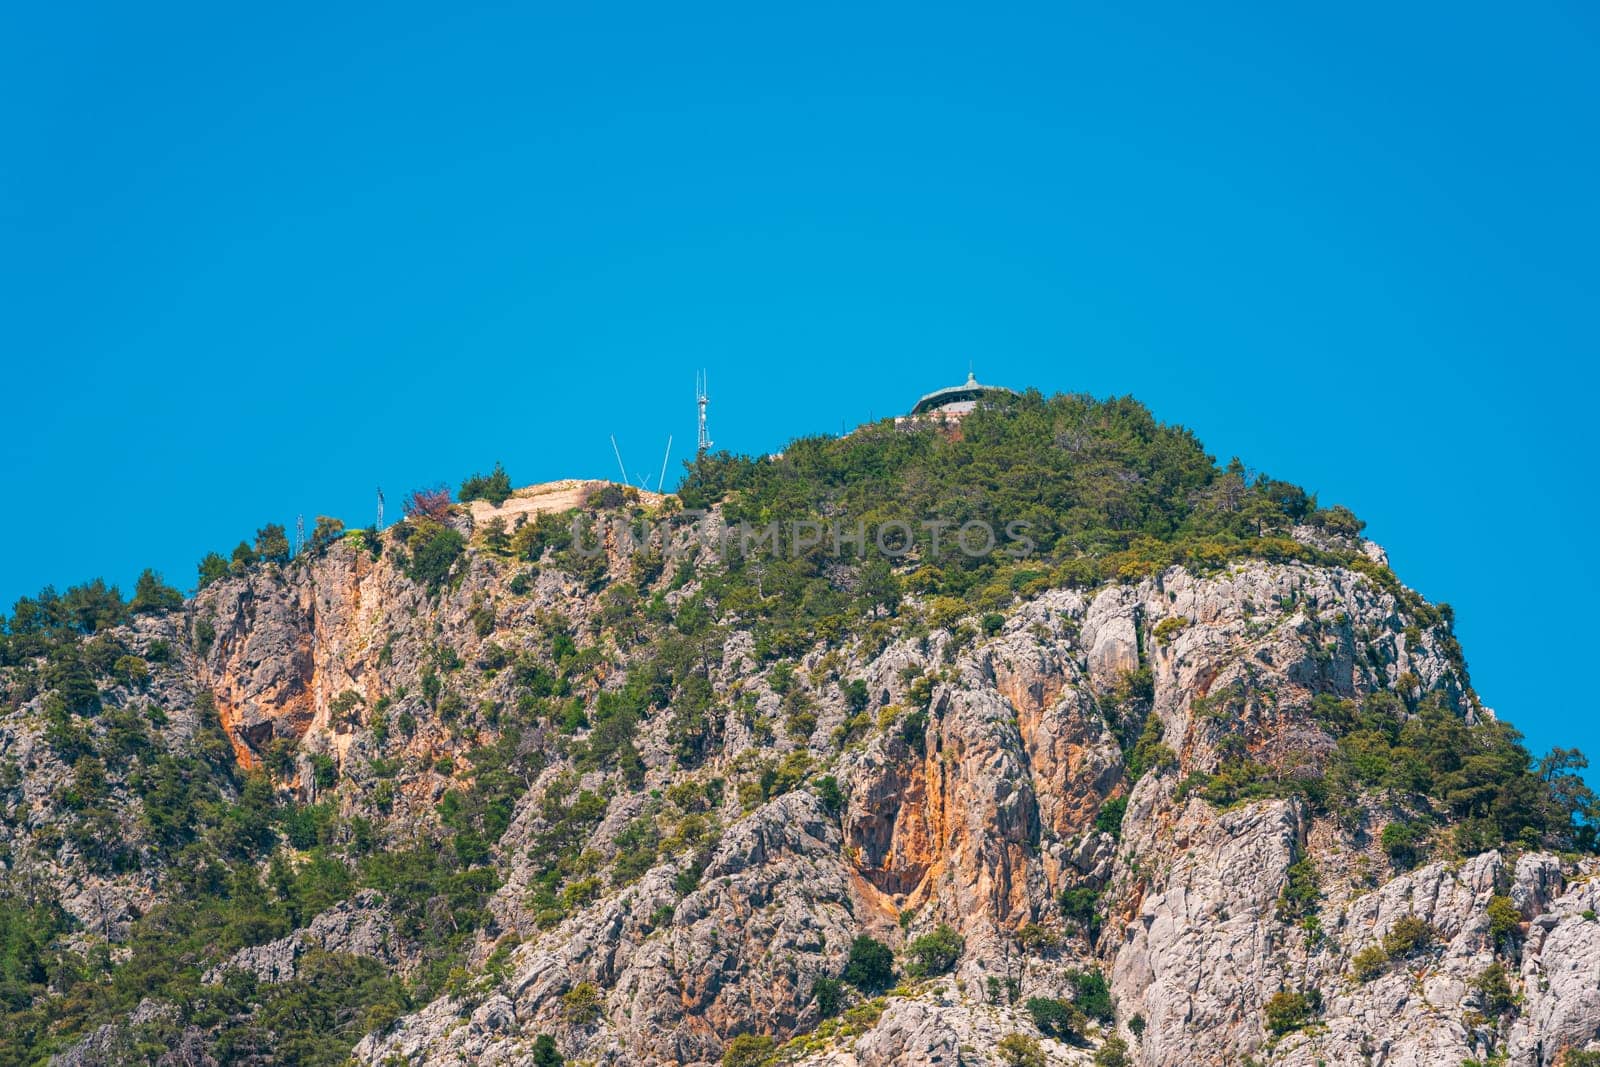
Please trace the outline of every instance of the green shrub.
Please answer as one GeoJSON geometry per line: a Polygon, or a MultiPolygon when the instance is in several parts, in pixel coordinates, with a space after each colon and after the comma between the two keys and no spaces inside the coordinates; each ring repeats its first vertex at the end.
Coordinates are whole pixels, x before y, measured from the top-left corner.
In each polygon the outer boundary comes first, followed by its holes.
{"type": "Polygon", "coordinates": [[[928,722],[928,712],[924,709],[917,709],[906,714],[900,723],[900,738],[912,752],[920,755],[925,747],[925,739],[928,722]]]}
{"type": "Polygon", "coordinates": [[[1071,1003],[1056,998],[1032,997],[1024,1004],[1038,1029],[1046,1035],[1066,1040],[1075,1040],[1082,1036],[1087,1023],[1084,1013],[1071,1003]]]}
{"type": "Polygon", "coordinates": [[[549,1034],[540,1034],[535,1039],[532,1049],[532,1067],[564,1067],[565,1062],[558,1050],[554,1038],[549,1034]]]}
{"type": "Polygon", "coordinates": [[[1497,947],[1506,948],[1511,946],[1520,932],[1522,917],[1511,898],[1501,895],[1495,895],[1490,898],[1487,907],[1490,937],[1497,947]]]}
{"type": "Polygon", "coordinates": [[[134,597],[129,606],[129,610],[134,613],[158,612],[180,610],[183,605],[183,596],[178,590],[165,584],[160,575],[152,569],[146,569],[139,576],[136,582],[134,597]]]}
{"type": "Polygon", "coordinates": [[[892,985],[894,977],[893,953],[888,946],[867,935],[863,934],[855,937],[851,945],[846,966],[842,975],[843,979],[869,995],[880,992],[892,985]]]}
{"type": "Polygon", "coordinates": [[[338,783],[338,766],[332,757],[323,753],[313,753],[310,758],[313,774],[313,779],[318,790],[330,790],[338,783]]]}
{"type": "Polygon", "coordinates": [[[474,474],[463,481],[458,494],[458,500],[463,503],[480,499],[499,507],[513,492],[509,477],[501,464],[497,461],[490,475],[474,474]]]}
{"type": "Polygon", "coordinates": [[[1320,997],[1313,992],[1281,990],[1268,999],[1264,1007],[1267,1029],[1274,1035],[1283,1035],[1304,1027],[1312,1018],[1320,1005],[1320,997]]]}
{"type": "Polygon", "coordinates": [[[1419,846],[1426,838],[1426,827],[1421,825],[1402,820],[1395,820],[1385,825],[1380,835],[1380,844],[1386,853],[1397,866],[1408,867],[1416,863],[1419,857],[1419,846]]]}
{"type": "Polygon", "coordinates": [[[1501,1016],[1509,1013],[1515,1008],[1516,1000],[1506,970],[1500,963],[1494,963],[1476,976],[1472,983],[1473,989],[1479,994],[1482,1001],[1484,1014],[1492,1016],[1501,1016]]]}
{"type": "Polygon", "coordinates": [[[826,775],[817,777],[812,783],[812,791],[825,810],[830,814],[836,815],[842,811],[847,799],[836,778],[830,775],[826,775]]]}
{"type": "Polygon", "coordinates": [[[1130,780],[1135,782],[1148,773],[1153,772],[1159,774],[1178,765],[1177,756],[1170,747],[1163,743],[1163,727],[1159,716],[1153,712],[1147,716],[1141,732],[1127,760],[1127,772],[1130,780]]]}
{"type": "Polygon", "coordinates": [[[430,592],[437,592],[449,576],[452,568],[465,549],[465,539],[451,527],[427,522],[412,539],[412,551],[407,573],[415,581],[426,586],[430,592]]]}
{"type": "Polygon", "coordinates": [[[124,655],[117,658],[113,665],[112,674],[120,681],[134,688],[143,688],[149,679],[149,671],[145,660],[133,655],[124,655]]]}
{"type": "Polygon", "coordinates": [[[285,563],[290,558],[291,548],[285,529],[282,525],[269,523],[257,531],[254,547],[255,557],[267,562],[285,563]]]}
{"type": "Polygon", "coordinates": [[[820,976],[814,980],[812,988],[812,998],[817,1006],[820,1018],[827,1019],[836,1016],[843,1008],[846,1002],[847,994],[844,984],[841,980],[824,976],[820,976]]]}
{"type": "Polygon", "coordinates": [[[1389,955],[1381,946],[1373,945],[1363,949],[1354,955],[1351,962],[1352,973],[1361,982],[1371,981],[1383,973],[1389,960],[1389,955]]]}
{"type": "Polygon", "coordinates": [[[1397,960],[1412,956],[1428,948],[1434,941],[1436,933],[1432,926],[1417,916],[1408,914],[1399,918],[1384,936],[1382,942],[1383,948],[1390,959],[1397,960]]]}
{"type": "Polygon", "coordinates": [[[1186,616],[1172,616],[1164,619],[1154,627],[1153,634],[1158,644],[1165,646],[1180,632],[1189,625],[1190,621],[1186,616]]]}
{"type": "Polygon", "coordinates": [[[1010,1067],[1046,1067],[1047,1061],[1045,1054],[1037,1039],[1021,1033],[1012,1033],[1003,1037],[998,1046],[998,1050],[1004,1062],[1010,1067]]]}
{"type": "Polygon", "coordinates": [[[1109,834],[1115,839],[1120,839],[1121,829],[1129,798],[1125,795],[1105,801],[1096,816],[1094,826],[1096,830],[1109,834]]]}
{"type": "Polygon", "coordinates": [[[1130,1067],[1131,1061],[1128,1054],[1128,1045],[1121,1037],[1115,1034],[1111,1034],[1106,1037],[1102,1045],[1096,1052],[1093,1059],[1094,1067],[1130,1067]]]}
{"type": "Polygon", "coordinates": [[[1073,972],[1069,976],[1074,988],[1074,1005],[1086,1015],[1102,1022],[1110,1022],[1114,1017],[1114,1006],[1107,981],[1102,971],[1097,968],[1073,972]]]}
{"type": "Polygon", "coordinates": [[[941,923],[931,932],[915,939],[906,948],[911,961],[907,967],[907,973],[913,977],[928,977],[946,973],[953,967],[964,949],[964,939],[949,925],[941,923]]]}
{"type": "Polygon", "coordinates": [[[1289,866],[1285,885],[1279,897],[1277,911],[1280,921],[1290,922],[1302,920],[1315,914],[1320,900],[1320,880],[1315,866],[1309,858],[1304,858],[1289,866]]]}
{"type": "Polygon", "coordinates": [[[596,986],[588,982],[581,982],[562,996],[564,1018],[570,1023],[577,1026],[587,1026],[597,1021],[603,1013],[604,999],[596,986]]]}
{"type": "Polygon", "coordinates": [[[1057,901],[1064,916],[1078,924],[1088,939],[1092,942],[1097,938],[1101,917],[1099,910],[1100,891],[1084,886],[1063,889],[1057,901]]]}
{"type": "Polygon", "coordinates": [[[228,576],[229,572],[228,560],[216,552],[210,552],[198,563],[198,589],[202,590],[215,581],[228,576]]]}
{"type": "Polygon", "coordinates": [[[771,1059],[777,1048],[776,1042],[771,1036],[763,1035],[744,1034],[734,1037],[725,1048],[724,1054],[721,1062],[724,1067],[762,1067],[771,1059]]]}

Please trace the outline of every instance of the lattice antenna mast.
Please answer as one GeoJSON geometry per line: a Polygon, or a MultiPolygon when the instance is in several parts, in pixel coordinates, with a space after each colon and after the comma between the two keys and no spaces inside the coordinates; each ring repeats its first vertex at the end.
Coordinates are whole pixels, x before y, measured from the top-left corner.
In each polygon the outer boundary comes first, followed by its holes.
{"type": "Polygon", "coordinates": [[[701,371],[697,377],[696,388],[696,397],[698,412],[698,429],[697,454],[703,454],[711,449],[713,442],[709,436],[707,424],[708,386],[708,377],[705,371],[701,371]]]}
{"type": "Polygon", "coordinates": [[[384,528],[384,495],[380,485],[377,489],[377,504],[376,527],[380,533],[384,528]]]}
{"type": "Polygon", "coordinates": [[[296,530],[295,555],[298,556],[303,552],[305,544],[305,538],[304,519],[303,514],[297,515],[296,530]]]}

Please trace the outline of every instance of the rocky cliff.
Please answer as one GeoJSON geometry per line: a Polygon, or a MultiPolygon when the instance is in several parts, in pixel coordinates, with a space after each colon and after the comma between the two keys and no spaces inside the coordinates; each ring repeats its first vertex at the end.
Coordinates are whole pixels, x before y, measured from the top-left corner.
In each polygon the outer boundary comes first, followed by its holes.
{"type": "MultiPolygon", "coordinates": [[[[117,654],[95,684],[98,708],[62,709],[62,668],[14,654],[3,723],[5,878],[13,897],[60,902],[54,958],[80,961],[7,992],[26,1028],[9,1040],[7,1062],[324,1062],[439,1064],[1116,1064],[1561,1064],[1600,1047],[1600,870],[1551,807],[1572,776],[1506,765],[1506,733],[1473,692],[1447,616],[1396,582],[1373,544],[1308,526],[1285,530],[1275,550],[1135,569],[1110,581],[1034,581],[997,604],[918,591],[863,609],[858,624],[775,655],[768,633],[732,608],[726,560],[703,546],[674,561],[660,543],[581,560],[548,525],[488,529],[461,510],[442,525],[418,520],[219,577],[181,605],[96,632],[117,654]],[[130,980],[177,927],[210,931],[161,965],[184,979],[130,980]],[[212,892],[259,917],[250,929],[197,916],[191,896],[212,892]],[[287,1052],[288,1009],[327,1015],[321,1038],[287,1052]],[[164,775],[211,777],[180,797],[198,814],[174,829],[164,775]],[[868,974],[871,944],[888,947],[888,967],[868,974]],[[1525,789],[1534,815],[1508,816],[1525,789]]],[[[861,596],[859,569],[843,568],[833,584],[861,596]]],[[[646,506],[591,497],[591,515],[646,506]]]]}

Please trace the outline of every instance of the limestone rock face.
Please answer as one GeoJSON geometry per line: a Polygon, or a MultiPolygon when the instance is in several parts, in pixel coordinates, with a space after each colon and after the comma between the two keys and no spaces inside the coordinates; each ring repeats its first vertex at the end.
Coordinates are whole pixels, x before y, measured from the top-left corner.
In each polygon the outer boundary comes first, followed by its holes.
{"type": "Polygon", "coordinates": [[[1533,916],[1523,949],[1522,990],[1527,1002],[1511,1030],[1511,1062],[1519,1067],[1547,1067],[1558,1062],[1565,1049],[1600,1050],[1600,919],[1600,880],[1590,879],[1555,898],[1533,916]]]}
{"type": "MultiPolygon", "coordinates": [[[[671,635],[707,690],[693,708],[681,692],[646,701],[627,746],[601,747],[600,706],[625,691],[651,617],[705,604],[700,582],[611,555],[605,563],[640,595],[619,599],[596,577],[482,551],[467,552],[437,590],[413,582],[397,555],[342,542],[304,561],[217,580],[179,612],[137,619],[117,639],[140,654],[168,645],[143,683],[106,683],[101,698],[116,713],[159,703],[153,727],[170,746],[213,744],[277,795],[361,829],[364,850],[459,849],[481,877],[483,905],[442,979],[411,1013],[362,1037],[353,1058],[364,1065],[528,1064],[542,1036],[571,1062],[616,1067],[717,1064],[736,1037],[765,1034],[805,1067],[999,1066],[1002,1039],[1034,1040],[1047,1065],[1085,1064],[1114,1037],[1145,1067],[1256,1063],[1431,1067],[1507,1053],[1517,1067],[1554,1067],[1568,1049],[1600,1048],[1600,867],[1549,853],[1489,853],[1398,869],[1377,841],[1402,802],[1374,795],[1334,813],[1279,795],[1229,804],[1204,798],[1205,776],[1245,757],[1274,785],[1316,773],[1336,742],[1311,711],[1315,699],[1424,688],[1469,722],[1485,719],[1446,624],[1415,618],[1414,600],[1356,568],[1250,561],[1198,575],[1179,567],[1089,592],[1049,588],[995,615],[931,624],[935,606],[909,595],[898,620],[773,656],[758,632],[738,630],[713,643],[689,627],[671,635]],[[900,984],[881,994],[844,990],[838,1018],[822,1019],[816,982],[839,977],[861,934],[896,951],[900,984]],[[1115,1008],[1069,1043],[1042,1035],[1027,1002],[1071,997],[1100,971],[1115,1008]],[[552,833],[587,792],[591,809],[554,888],[544,884],[552,833]],[[961,939],[948,974],[907,974],[919,940],[936,931],[961,939]],[[1354,967],[1408,919],[1426,924],[1427,938],[1376,966],[1354,967]],[[1293,866],[1316,871],[1315,901],[1297,911],[1286,896],[1293,866]],[[1271,1029],[1269,1008],[1301,995],[1312,1024],[1271,1029]],[[1496,939],[1488,915],[1493,898],[1508,897],[1524,925],[1496,939]],[[461,815],[462,799],[491,777],[499,790],[487,811],[461,815]],[[516,742],[490,771],[474,759],[504,736],[516,742]]],[[[128,854],[89,863],[82,836],[59,832],[74,771],[45,738],[44,694],[31,692],[0,716],[0,746],[18,772],[0,774],[4,873],[57,899],[79,924],[72,937],[113,945],[169,893],[139,790],[114,767],[106,807],[128,854]]],[[[312,948],[374,959],[404,976],[424,972],[422,937],[456,921],[444,895],[408,902],[364,890],[287,935],[206,963],[206,982],[246,969],[264,986],[291,980],[312,948]]],[[[207,1030],[155,1014],[90,1032],[60,1063],[113,1063],[136,1025],[162,1025],[176,1062],[206,1063],[207,1030]]],[[[1381,550],[1303,529],[1301,543],[1381,559],[1381,550]]],[[[222,797],[239,800],[243,772],[222,797]]]]}
{"type": "Polygon", "coordinates": [[[655,868],[627,892],[585,911],[515,954],[515,970],[502,995],[483,1004],[466,1027],[439,1024],[463,1010],[456,1002],[442,1001],[407,1021],[392,1035],[364,1041],[356,1052],[365,1062],[380,1063],[390,1054],[450,1062],[454,1056],[478,1063],[524,1063],[533,1033],[560,1031],[569,1054],[607,1063],[715,1063],[725,1040],[739,1033],[797,1028],[818,1021],[809,997],[814,978],[839,972],[855,926],[859,884],[841,857],[838,827],[809,793],[798,792],[779,797],[730,828],[700,876],[700,885],[678,901],[672,867],[655,868]],[[585,982],[606,990],[604,1017],[592,1025],[570,1026],[563,1015],[561,996],[585,982]]]}
{"type": "Polygon", "coordinates": [[[1260,1046],[1259,1024],[1261,1003],[1282,985],[1288,971],[1273,942],[1280,935],[1272,916],[1301,826],[1294,805],[1278,800],[1215,817],[1198,801],[1185,805],[1168,832],[1185,845],[1162,875],[1153,877],[1113,956],[1113,988],[1122,993],[1125,1011],[1144,1015],[1148,1028],[1142,1039],[1146,1063],[1161,1065],[1197,1063],[1253,1052],[1260,1046]]]}
{"type": "Polygon", "coordinates": [[[297,962],[309,948],[318,948],[330,952],[369,958],[399,970],[402,963],[397,951],[398,937],[381,896],[368,889],[316,916],[306,927],[286,937],[240,950],[222,964],[205,973],[203,980],[208,983],[221,982],[229,970],[249,971],[262,983],[276,983],[292,980],[298,972],[297,962]]]}

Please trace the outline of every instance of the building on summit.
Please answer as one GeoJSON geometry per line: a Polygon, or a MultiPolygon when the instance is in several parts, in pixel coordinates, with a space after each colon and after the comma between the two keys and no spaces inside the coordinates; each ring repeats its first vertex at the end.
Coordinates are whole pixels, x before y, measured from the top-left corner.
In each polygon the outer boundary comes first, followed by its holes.
{"type": "Polygon", "coordinates": [[[963,384],[940,389],[922,396],[914,406],[910,414],[894,419],[897,426],[926,421],[958,423],[975,409],[978,402],[986,396],[1015,395],[1015,391],[1007,388],[979,383],[973,373],[969,372],[968,380],[963,384]]]}

